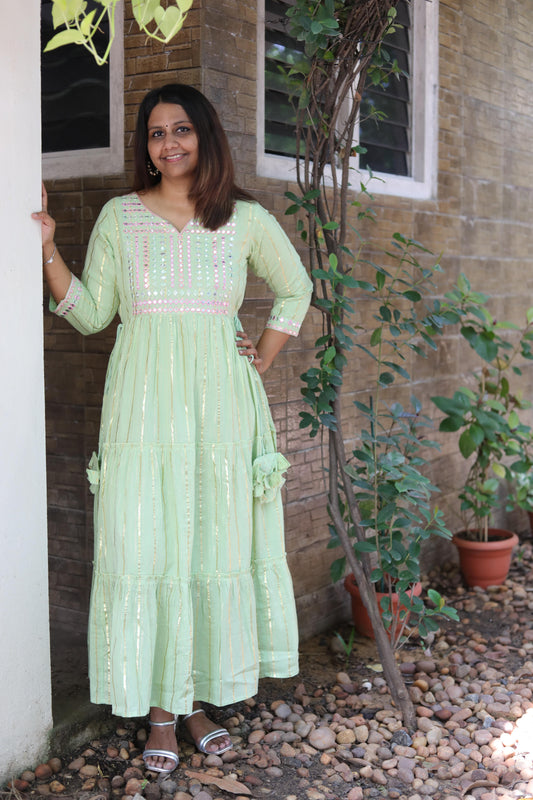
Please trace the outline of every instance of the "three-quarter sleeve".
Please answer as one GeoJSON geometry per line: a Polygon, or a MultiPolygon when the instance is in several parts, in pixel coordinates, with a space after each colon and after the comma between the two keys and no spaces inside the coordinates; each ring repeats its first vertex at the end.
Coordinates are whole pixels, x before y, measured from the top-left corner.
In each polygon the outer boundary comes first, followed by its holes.
{"type": "Polygon", "coordinates": [[[312,284],[296,251],[285,232],[273,216],[259,205],[255,205],[253,217],[253,242],[248,261],[251,270],[266,282],[275,295],[275,300],[266,327],[296,336],[310,304],[312,284]]]}
{"type": "Polygon", "coordinates": [[[95,333],[107,327],[116,315],[119,303],[117,286],[118,226],[115,202],[111,201],[103,207],[90,237],[83,273],[80,279],[73,275],[67,294],[60,303],[56,304],[53,298],[50,299],[50,310],[57,315],[65,318],[76,330],[85,335],[95,333]]]}

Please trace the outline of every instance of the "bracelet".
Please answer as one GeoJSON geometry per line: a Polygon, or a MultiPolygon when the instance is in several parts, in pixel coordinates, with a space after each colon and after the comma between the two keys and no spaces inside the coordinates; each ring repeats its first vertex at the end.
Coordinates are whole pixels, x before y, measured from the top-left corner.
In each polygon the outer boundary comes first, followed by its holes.
{"type": "Polygon", "coordinates": [[[43,262],[45,265],[48,264],[52,263],[52,261],[53,261],[57,251],[57,245],[54,245],[54,248],[52,254],[48,259],[43,262]]]}

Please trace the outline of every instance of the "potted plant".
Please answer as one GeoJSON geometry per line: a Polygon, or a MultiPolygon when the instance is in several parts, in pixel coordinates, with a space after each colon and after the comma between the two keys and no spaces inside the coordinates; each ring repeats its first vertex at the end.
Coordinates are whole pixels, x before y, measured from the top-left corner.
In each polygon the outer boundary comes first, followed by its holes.
{"type": "MultiPolygon", "coordinates": [[[[401,647],[415,628],[423,638],[439,627],[435,615],[457,618],[454,610],[446,606],[443,598],[432,588],[428,593],[429,604],[421,597],[420,558],[422,543],[434,535],[452,538],[440,510],[434,505],[434,495],[439,491],[424,472],[427,462],[424,453],[439,446],[427,436],[432,423],[416,397],[409,395],[408,363],[426,355],[421,344],[433,349],[445,325],[460,319],[449,304],[444,310],[434,298],[433,276],[441,266],[422,264],[419,256],[427,261],[428,251],[416,242],[394,233],[393,246],[384,256],[388,268],[373,264],[374,275],[364,282],[339,271],[335,257],[312,275],[330,290],[326,299],[317,301],[320,308],[325,305],[336,333],[336,345],[328,335],[317,340],[319,365],[308,370],[302,377],[306,385],[302,392],[310,410],[303,412],[301,426],[310,428],[313,436],[324,426],[329,429],[332,439],[331,450],[344,459],[345,445],[340,424],[339,399],[332,403],[333,387],[343,387],[343,372],[338,368],[347,362],[347,350],[359,350],[359,370],[367,376],[366,390],[353,402],[359,441],[348,456],[330,470],[330,548],[341,545],[339,531],[342,523],[350,538],[350,547],[360,563],[376,596],[381,616],[393,648],[401,647]],[[358,290],[373,326],[366,330],[352,326],[353,306],[344,292],[347,288],[358,290]],[[409,400],[404,404],[395,399],[404,393],[409,400]],[[392,387],[398,378],[402,385],[392,387]]],[[[355,628],[369,636],[376,628],[370,620],[354,574],[350,572],[343,583],[351,595],[355,628]]],[[[332,576],[335,581],[343,577],[347,563],[346,553],[332,564],[332,576]]]]}
{"type": "Polygon", "coordinates": [[[513,532],[490,527],[491,516],[501,505],[499,494],[502,479],[507,479],[512,492],[508,503],[527,508],[527,492],[519,491],[514,476],[528,473],[533,466],[532,453],[532,427],[524,421],[524,411],[532,407],[511,384],[513,376],[521,376],[520,361],[532,359],[533,325],[533,308],[528,309],[524,325],[497,321],[486,307],[489,297],[472,291],[467,278],[461,275],[456,287],[446,297],[461,313],[461,334],[483,363],[471,371],[469,385],[458,389],[451,397],[433,397],[433,402],[446,415],[440,424],[440,430],[446,432],[460,432],[459,450],[463,457],[472,461],[460,494],[463,530],[456,534],[453,540],[459,550],[462,571],[468,584],[482,587],[503,583],[508,573],[512,551],[519,541],[513,532]]]}

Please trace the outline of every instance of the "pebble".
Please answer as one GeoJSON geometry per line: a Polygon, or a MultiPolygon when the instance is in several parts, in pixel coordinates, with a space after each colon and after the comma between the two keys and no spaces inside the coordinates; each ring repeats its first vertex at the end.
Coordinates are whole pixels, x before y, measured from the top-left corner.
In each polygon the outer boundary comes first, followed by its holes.
{"type": "Polygon", "coordinates": [[[318,750],[325,750],[335,746],[336,740],[335,733],[328,727],[322,726],[311,731],[308,738],[311,745],[318,750]]]}
{"type": "MultiPolygon", "coordinates": [[[[292,690],[282,689],[276,701],[265,703],[261,696],[233,706],[222,720],[234,737],[234,749],[219,756],[201,754],[182,741],[180,769],[169,776],[158,776],[146,770],[141,756],[147,729],[127,721],[108,737],[86,743],[69,761],[59,754],[13,778],[10,791],[37,797],[84,797],[91,800],[222,800],[228,793],[214,784],[203,783],[187,773],[191,771],[237,781],[249,787],[253,796],[289,800],[379,800],[514,800],[533,796],[533,765],[522,755],[533,734],[529,711],[533,706],[533,613],[533,597],[511,576],[504,587],[485,590],[463,590],[455,566],[445,571],[447,602],[460,608],[463,622],[437,633],[429,651],[418,650],[414,639],[399,665],[416,709],[416,730],[407,730],[392,703],[384,677],[365,670],[365,663],[377,664],[376,655],[352,668],[326,675],[323,682],[306,678],[292,690]],[[479,618],[488,617],[492,626],[478,625],[479,618]],[[499,787],[482,785],[471,787],[476,782],[491,781],[499,787]]],[[[533,578],[533,547],[527,540],[523,545],[528,575],[533,578]]],[[[245,800],[251,795],[234,793],[235,800],[245,800]]]]}

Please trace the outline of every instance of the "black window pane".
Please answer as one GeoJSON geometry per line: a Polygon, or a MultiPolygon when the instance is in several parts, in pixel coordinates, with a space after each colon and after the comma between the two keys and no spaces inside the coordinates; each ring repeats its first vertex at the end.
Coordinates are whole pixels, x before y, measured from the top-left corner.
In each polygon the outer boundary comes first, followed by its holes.
{"type": "MultiPolygon", "coordinates": [[[[45,153],[92,148],[110,147],[110,117],[109,64],[98,66],[92,54],[79,45],[69,45],[41,55],[42,129],[42,148],[45,153]]],[[[43,47],[54,35],[52,20],[52,3],[48,0],[41,0],[41,32],[43,47]]],[[[103,53],[108,41],[107,25],[101,25],[102,31],[94,39],[99,52],[103,53]]],[[[102,10],[102,6],[92,0],[88,0],[87,12],[94,8],[102,10]]]]}
{"type": "Polygon", "coordinates": [[[361,105],[360,143],[367,151],[360,155],[360,167],[370,167],[373,171],[406,176],[410,174],[410,122],[411,112],[409,75],[411,50],[410,45],[411,30],[408,3],[404,0],[400,0],[397,9],[397,20],[403,27],[396,30],[383,44],[390,61],[396,60],[400,68],[406,75],[389,75],[382,85],[376,87],[367,81],[361,105]]]}

